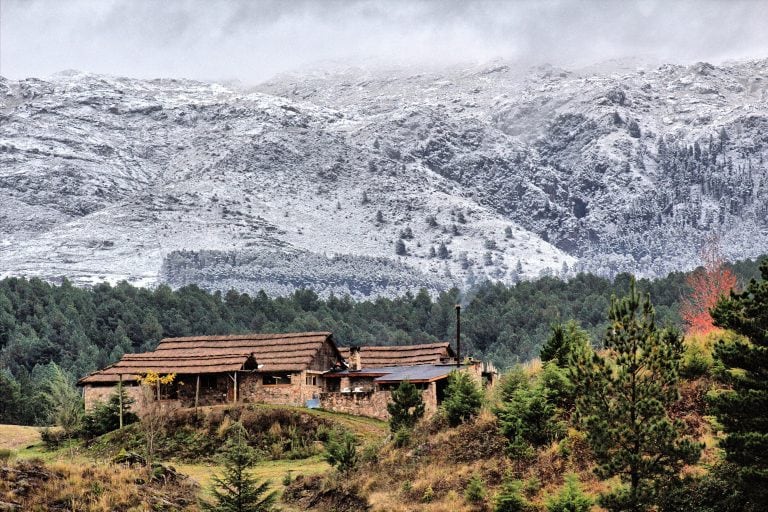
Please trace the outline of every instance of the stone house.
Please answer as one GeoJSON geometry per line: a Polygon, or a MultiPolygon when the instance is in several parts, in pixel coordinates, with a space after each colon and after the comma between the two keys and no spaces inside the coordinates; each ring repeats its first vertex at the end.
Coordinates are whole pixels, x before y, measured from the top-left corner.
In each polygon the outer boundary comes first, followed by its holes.
{"type": "Polygon", "coordinates": [[[330,332],[309,332],[304,333],[203,336],[163,339],[153,352],[124,355],[120,361],[80,379],[86,408],[90,409],[98,402],[104,402],[121,386],[134,401],[134,410],[141,413],[142,395],[138,379],[151,371],[160,375],[176,374],[172,384],[158,386],[152,397],[183,408],[237,402],[316,407],[341,412],[384,419],[388,418],[386,407],[393,389],[406,379],[421,389],[427,413],[435,412],[443,399],[448,377],[452,371],[468,371],[480,381],[492,379],[494,373],[479,361],[469,361],[457,366],[456,357],[448,342],[412,345],[337,348],[330,332]]]}
{"type": "Polygon", "coordinates": [[[408,381],[421,390],[427,415],[434,413],[442,403],[450,374],[454,371],[469,372],[478,382],[489,385],[497,373],[491,365],[474,360],[470,360],[457,364],[456,356],[448,342],[411,345],[353,347],[339,349],[347,362],[348,368],[330,372],[326,376],[326,392],[321,394],[320,405],[325,409],[387,420],[389,416],[385,405],[391,400],[391,391],[404,381],[408,381]]]}
{"type": "Polygon", "coordinates": [[[329,332],[309,332],[305,333],[202,336],[163,339],[153,352],[124,355],[120,361],[80,379],[86,408],[90,410],[97,401],[106,401],[119,385],[135,400],[135,409],[141,404],[138,377],[153,372],[161,375],[176,374],[172,384],[160,386],[157,393],[160,399],[175,402],[182,407],[219,404],[230,402],[255,402],[284,405],[304,405],[309,400],[319,398],[319,394],[325,390],[324,375],[330,370],[342,367],[343,359],[329,332]]]}

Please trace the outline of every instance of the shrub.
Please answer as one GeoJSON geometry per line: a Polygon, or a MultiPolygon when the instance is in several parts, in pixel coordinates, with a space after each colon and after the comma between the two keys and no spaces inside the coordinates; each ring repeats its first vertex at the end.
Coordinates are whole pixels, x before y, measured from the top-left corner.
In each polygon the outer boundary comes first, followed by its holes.
{"type": "Polygon", "coordinates": [[[464,496],[467,502],[474,504],[482,503],[485,499],[486,495],[486,491],[484,483],[480,475],[474,474],[469,480],[465,489],[464,496]]]}
{"type": "Polygon", "coordinates": [[[549,403],[565,410],[569,410],[573,408],[575,404],[575,386],[568,376],[566,370],[556,365],[553,360],[545,363],[539,378],[539,383],[541,390],[546,397],[549,403]]]}
{"type": "Polygon", "coordinates": [[[686,512],[690,511],[705,512],[727,512],[731,511],[748,512],[756,512],[765,510],[764,504],[757,501],[748,499],[744,489],[738,479],[738,469],[731,464],[725,463],[716,465],[706,474],[702,476],[687,476],[682,479],[669,479],[660,493],[659,512],[686,512]]]}
{"type": "Polygon", "coordinates": [[[390,415],[389,425],[392,432],[397,432],[403,429],[411,429],[424,414],[425,406],[421,393],[415,385],[407,381],[403,381],[398,386],[391,394],[391,402],[387,404],[387,410],[390,415]]]}
{"type": "Polygon", "coordinates": [[[360,462],[370,464],[374,464],[378,463],[379,459],[379,453],[381,446],[377,443],[369,443],[364,445],[359,458],[360,462]]]}
{"type": "Polygon", "coordinates": [[[494,512],[528,512],[531,508],[530,503],[524,498],[521,492],[522,484],[521,480],[506,480],[502,485],[501,489],[494,499],[494,512]]]}
{"type": "Polygon", "coordinates": [[[326,452],[325,458],[330,465],[335,467],[342,472],[346,472],[354,468],[358,462],[355,437],[351,434],[347,432],[335,432],[325,444],[326,452]]]}
{"type": "Polygon", "coordinates": [[[573,358],[590,349],[589,334],[584,330],[574,321],[570,321],[564,324],[558,323],[552,325],[550,335],[541,350],[540,357],[542,362],[554,361],[559,367],[564,368],[570,366],[573,358]]]}
{"type": "Polygon", "coordinates": [[[509,401],[504,403],[494,411],[499,419],[499,432],[509,440],[511,450],[515,453],[525,452],[528,445],[542,446],[565,434],[565,426],[563,422],[558,420],[556,407],[549,401],[543,387],[538,386],[535,388],[521,387],[514,393],[509,401]]]}
{"type": "Polygon", "coordinates": [[[687,350],[680,368],[680,373],[683,377],[690,378],[695,378],[707,375],[709,373],[713,363],[711,355],[706,354],[696,348],[689,351],[687,350]]]}
{"type": "Polygon", "coordinates": [[[542,483],[540,479],[536,476],[532,476],[524,482],[523,490],[525,495],[531,497],[535,495],[540,491],[542,487],[542,483]]]}
{"type": "Polygon", "coordinates": [[[9,449],[5,448],[0,448],[0,464],[5,465],[7,465],[12,457],[13,453],[13,451],[9,449]]]}
{"type": "Polygon", "coordinates": [[[478,385],[467,372],[453,371],[448,378],[448,384],[446,390],[446,396],[442,406],[446,414],[449,424],[454,427],[469,420],[477,414],[482,404],[482,392],[478,385]]]}
{"type": "Polygon", "coordinates": [[[682,362],[680,368],[680,373],[683,377],[690,378],[695,378],[709,374],[713,366],[714,362],[712,352],[711,342],[706,339],[699,339],[692,337],[687,337],[685,344],[685,349],[682,362]]]}
{"type": "Polygon", "coordinates": [[[566,476],[565,484],[558,495],[548,500],[546,504],[547,512],[588,512],[594,501],[581,490],[577,476],[572,474],[566,476]]]}
{"type": "Polygon", "coordinates": [[[435,493],[431,485],[429,485],[425,490],[420,500],[424,503],[429,503],[435,500],[435,493]]]}
{"type": "Polygon", "coordinates": [[[46,427],[41,430],[41,439],[45,446],[46,450],[52,451],[58,449],[62,443],[65,439],[65,435],[63,430],[57,429],[53,429],[46,427]]]}
{"type": "Polygon", "coordinates": [[[497,385],[496,390],[497,398],[502,402],[511,400],[514,394],[519,388],[529,386],[528,378],[524,371],[520,365],[516,365],[507,372],[502,375],[497,385]]]}
{"type": "MultiPolygon", "coordinates": [[[[118,429],[120,425],[120,397],[117,390],[109,399],[106,403],[98,403],[89,413],[84,416],[82,424],[82,432],[83,436],[89,439],[99,436],[118,429]]],[[[123,425],[128,425],[138,421],[138,416],[129,410],[134,400],[122,389],[123,425]]]]}
{"type": "Polygon", "coordinates": [[[411,440],[411,431],[406,428],[400,428],[394,435],[394,442],[395,446],[400,448],[409,445],[411,440]]]}

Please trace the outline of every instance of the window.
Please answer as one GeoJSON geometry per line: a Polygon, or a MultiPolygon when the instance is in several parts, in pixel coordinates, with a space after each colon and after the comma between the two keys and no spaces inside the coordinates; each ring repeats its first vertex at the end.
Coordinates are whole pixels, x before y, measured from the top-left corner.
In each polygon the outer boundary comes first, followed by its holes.
{"type": "Polygon", "coordinates": [[[317,376],[315,375],[307,375],[306,378],[306,383],[307,385],[316,386],[317,384],[317,376]]]}
{"type": "Polygon", "coordinates": [[[209,390],[217,388],[217,379],[215,375],[206,374],[200,376],[200,388],[203,390],[209,390]]]}
{"type": "Polygon", "coordinates": [[[288,373],[276,373],[274,374],[264,374],[262,380],[263,385],[268,385],[291,384],[291,375],[288,373]]]}

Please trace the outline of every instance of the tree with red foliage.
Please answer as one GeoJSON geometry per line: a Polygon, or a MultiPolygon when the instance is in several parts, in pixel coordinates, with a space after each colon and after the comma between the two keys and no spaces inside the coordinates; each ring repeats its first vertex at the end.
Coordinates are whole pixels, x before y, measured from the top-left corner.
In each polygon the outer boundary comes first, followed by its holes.
{"type": "Polygon", "coordinates": [[[716,329],[709,311],[714,307],[721,296],[728,296],[731,290],[735,289],[737,282],[736,276],[731,269],[727,268],[720,254],[718,241],[714,238],[702,251],[703,266],[696,269],[686,279],[686,284],[690,290],[690,294],[682,299],[680,314],[687,327],[687,333],[706,334],[716,329]]]}

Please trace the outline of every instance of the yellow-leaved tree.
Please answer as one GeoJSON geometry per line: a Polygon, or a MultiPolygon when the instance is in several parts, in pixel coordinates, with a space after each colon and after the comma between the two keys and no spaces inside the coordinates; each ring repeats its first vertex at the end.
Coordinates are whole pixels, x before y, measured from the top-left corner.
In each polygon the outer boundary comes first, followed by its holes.
{"type": "Polygon", "coordinates": [[[156,441],[168,420],[171,406],[168,402],[163,402],[161,398],[161,386],[173,384],[176,376],[174,372],[164,375],[148,370],[139,380],[141,387],[141,405],[140,424],[146,443],[146,462],[148,471],[151,477],[155,451],[156,441]]]}

